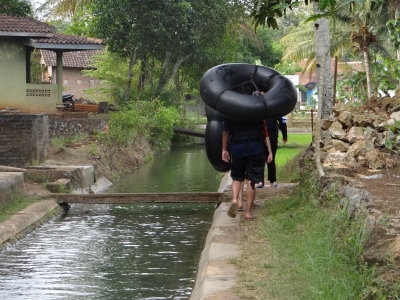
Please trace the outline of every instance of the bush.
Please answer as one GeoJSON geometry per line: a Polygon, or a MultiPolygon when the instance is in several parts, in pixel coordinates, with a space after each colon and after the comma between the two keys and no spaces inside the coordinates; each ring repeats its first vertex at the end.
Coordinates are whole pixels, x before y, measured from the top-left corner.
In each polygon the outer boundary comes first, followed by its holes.
{"type": "Polygon", "coordinates": [[[107,141],[113,145],[126,147],[134,144],[138,137],[148,139],[154,150],[161,150],[169,148],[173,134],[173,127],[182,122],[183,118],[176,108],[172,107],[165,107],[160,101],[156,100],[157,101],[139,101],[135,102],[134,107],[112,114],[109,123],[109,133],[106,137],[107,141]]]}

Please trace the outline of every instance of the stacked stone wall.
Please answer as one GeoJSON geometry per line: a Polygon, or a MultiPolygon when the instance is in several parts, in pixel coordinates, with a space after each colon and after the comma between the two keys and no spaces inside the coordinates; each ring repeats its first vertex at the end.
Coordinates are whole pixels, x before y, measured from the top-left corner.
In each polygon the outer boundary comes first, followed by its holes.
{"type": "Polygon", "coordinates": [[[106,118],[92,117],[88,117],[88,115],[84,113],[67,113],[63,114],[57,114],[49,116],[49,133],[50,139],[60,137],[69,137],[79,135],[90,134],[94,132],[102,132],[108,124],[108,120],[106,118]]]}
{"type": "Polygon", "coordinates": [[[49,135],[48,134],[48,116],[43,114],[37,115],[32,115],[17,114],[13,115],[0,115],[0,165],[17,166],[21,166],[30,165],[34,163],[38,163],[46,159],[48,152],[49,135]]]}
{"type": "Polygon", "coordinates": [[[400,159],[398,153],[400,150],[400,137],[399,133],[400,115],[400,94],[391,98],[387,97],[378,99],[372,98],[365,104],[355,108],[350,106],[335,108],[331,116],[321,121],[322,137],[322,156],[325,168],[360,167],[367,167],[371,169],[378,169],[391,168],[400,164],[400,159]]]}

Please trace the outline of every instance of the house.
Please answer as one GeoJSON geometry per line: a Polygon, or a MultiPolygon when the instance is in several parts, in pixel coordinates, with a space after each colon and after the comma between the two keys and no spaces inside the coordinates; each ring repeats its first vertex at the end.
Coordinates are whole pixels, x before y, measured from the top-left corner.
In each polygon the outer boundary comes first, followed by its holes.
{"type": "Polygon", "coordinates": [[[102,49],[102,41],[98,39],[69,35],[57,33],[54,27],[29,17],[19,17],[0,14],[0,107],[12,107],[26,113],[46,113],[56,111],[57,105],[62,105],[63,83],[63,55],[72,51],[98,50],[102,49]],[[36,74],[41,74],[40,63],[37,59],[39,50],[46,50],[54,52],[56,57],[55,72],[55,81],[45,80],[36,74]]]}
{"type": "MultiPolygon", "coordinates": [[[[310,70],[312,71],[307,71],[297,72],[296,74],[300,77],[299,84],[305,88],[301,90],[300,107],[303,108],[306,106],[315,107],[317,101],[317,75],[315,69],[310,70]]],[[[344,76],[344,75],[353,71],[363,71],[364,69],[362,62],[337,62],[337,78],[339,79],[344,76]]],[[[306,65],[307,60],[304,60],[298,63],[304,70],[306,65]]],[[[332,59],[331,66],[332,74],[335,67],[335,63],[332,59]]]]}
{"type": "MultiPolygon", "coordinates": [[[[102,50],[88,50],[86,51],[77,51],[65,52],[62,59],[63,71],[63,93],[74,94],[74,98],[86,98],[85,90],[91,88],[101,86],[101,80],[99,79],[83,75],[82,71],[86,69],[93,69],[93,60],[102,50]]],[[[55,52],[46,50],[40,50],[41,56],[41,63],[45,68],[44,74],[48,75],[42,79],[56,84],[56,75],[55,77],[57,62],[55,52]]]]}

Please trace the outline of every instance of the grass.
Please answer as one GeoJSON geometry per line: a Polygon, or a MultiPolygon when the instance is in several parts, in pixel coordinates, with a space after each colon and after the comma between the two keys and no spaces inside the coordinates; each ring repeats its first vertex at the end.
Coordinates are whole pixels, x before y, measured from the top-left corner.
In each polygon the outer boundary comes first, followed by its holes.
{"type": "Polygon", "coordinates": [[[24,209],[28,206],[38,201],[38,199],[25,197],[26,196],[18,196],[20,197],[16,197],[7,203],[0,206],[0,222],[6,221],[7,220],[14,214],[24,209]]]}
{"type": "Polygon", "coordinates": [[[363,243],[366,237],[365,227],[362,219],[348,219],[346,214],[339,206],[339,197],[333,186],[326,194],[325,201],[322,205],[319,198],[321,188],[318,178],[311,170],[302,173],[301,185],[289,196],[281,197],[267,202],[259,209],[257,221],[243,224],[242,237],[242,253],[246,254],[236,261],[240,270],[240,277],[235,289],[241,299],[379,299],[391,299],[379,292],[379,288],[373,286],[373,270],[362,263],[363,243]]]}
{"type": "Polygon", "coordinates": [[[289,134],[287,143],[283,144],[280,138],[280,143],[275,157],[275,161],[277,168],[277,178],[278,182],[294,182],[299,180],[299,175],[297,166],[296,162],[297,162],[296,156],[297,158],[311,142],[312,138],[312,134],[289,134]]]}
{"type": "Polygon", "coordinates": [[[57,153],[63,153],[66,151],[66,147],[69,147],[75,144],[76,143],[80,142],[86,138],[86,135],[74,135],[76,136],[64,137],[60,137],[51,139],[51,142],[57,153]]]}

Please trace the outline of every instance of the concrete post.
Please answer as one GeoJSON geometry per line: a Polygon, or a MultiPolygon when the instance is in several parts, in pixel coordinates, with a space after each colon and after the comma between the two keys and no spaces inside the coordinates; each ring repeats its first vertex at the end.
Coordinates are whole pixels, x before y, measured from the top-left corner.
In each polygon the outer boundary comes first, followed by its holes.
{"type": "Polygon", "coordinates": [[[63,83],[62,72],[63,67],[62,60],[63,52],[61,51],[57,51],[56,54],[56,61],[57,65],[56,72],[56,82],[58,86],[58,91],[57,104],[62,104],[63,83]]]}

